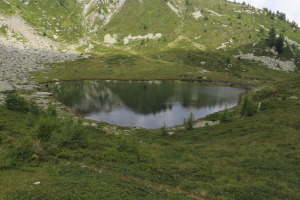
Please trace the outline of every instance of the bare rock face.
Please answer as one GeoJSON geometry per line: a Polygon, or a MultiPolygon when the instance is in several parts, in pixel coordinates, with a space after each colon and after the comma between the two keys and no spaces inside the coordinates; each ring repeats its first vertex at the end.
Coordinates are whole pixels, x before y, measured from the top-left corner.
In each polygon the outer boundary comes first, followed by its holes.
{"type": "Polygon", "coordinates": [[[82,14],[84,19],[82,23],[83,26],[89,28],[91,32],[93,32],[104,26],[109,23],[113,15],[119,12],[123,6],[126,0],[78,0],[79,3],[82,3],[83,8],[83,12],[82,14]]]}

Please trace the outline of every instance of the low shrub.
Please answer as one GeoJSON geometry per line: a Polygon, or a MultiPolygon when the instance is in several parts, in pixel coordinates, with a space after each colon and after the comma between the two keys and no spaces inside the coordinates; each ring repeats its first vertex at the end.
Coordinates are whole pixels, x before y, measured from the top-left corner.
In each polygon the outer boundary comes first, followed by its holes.
{"type": "Polygon", "coordinates": [[[18,95],[14,93],[10,93],[6,95],[5,100],[5,104],[8,109],[11,110],[23,112],[28,112],[29,109],[27,100],[25,98],[18,95]]]}
{"type": "Polygon", "coordinates": [[[223,111],[223,112],[220,118],[220,121],[223,122],[229,122],[233,121],[233,116],[231,112],[229,112],[227,108],[223,111]]]}
{"type": "Polygon", "coordinates": [[[60,122],[58,118],[53,118],[56,119],[57,126],[56,130],[55,128],[51,134],[51,136],[50,143],[53,144],[57,145],[59,147],[68,147],[72,149],[75,149],[79,147],[84,149],[87,145],[87,133],[81,121],[75,122],[74,122],[72,118],[66,119],[60,122]]]}
{"type": "Polygon", "coordinates": [[[41,141],[48,141],[51,137],[54,131],[57,131],[55,130],[59,129],[59,124],[57,119],[56,118],[46,117],[44,118],[43,118],[39,121],[39,125],[37,129],[37,138],[41,139],[41,141]]]}
{"type": "Polygon", "coordinates": [[[23,138],[18,139],[15,143],[14,143],[12,148],[10,152],[11,154],[10,156],[18,160],[22,160],[26,161],[30,160],[33,154],[34,154],[33,147],[33,140],[30,136],[26,136],[23,138]]]}
{"type": "Polygon", "coordinates": [[[50,103],[48,106],[48,108],[46,110],[46,115],[47,115],[51,117],[57,117],[57,111],[55,106],[50,103]]]}
{"type": "Polygon", "coordinates": [[[256,107],[252,99],[247,95],[244,100],[242,105],[241,114],[243,116],[253,116],[256,112],[256,107]]]}
{"type": "Polygon", "coordinates": [[[167,134],[167,127],[165,123],[164,123],[162,127],[160,128],[161,134],[162,136],[166,136],[167,134]]]}
{"type": "Polygon", "coordinates": [[[5,100],[5,104],[8,109],[11,110],[22,112],[26,113],[29,112],[33,114],[38,114],[40,113],[40,109],[36,103],[32,100],[27,100],[23,97],[15,93],[10,93],[6,95],[5,100]]]}
{"type": "Polygon", "coordinates": [[[195,119],[193,113],[190,113],[189,117],[184,119],[184,128],[188,131],[193,130],[194,125],[195,123],[195,119]]]}

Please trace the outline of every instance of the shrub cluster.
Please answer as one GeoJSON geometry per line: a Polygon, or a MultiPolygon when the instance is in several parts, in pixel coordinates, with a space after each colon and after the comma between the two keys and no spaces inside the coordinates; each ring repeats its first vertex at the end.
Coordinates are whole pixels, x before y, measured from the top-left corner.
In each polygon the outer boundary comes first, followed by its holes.
{"type": "Polygon", "coordinates": [[[184,128],[188,131],[189,131],[193,130],[195,122],[195,119],[193,113],[190,113],[189,117],[184,119],[184,128]]]}
{"type": "Polygon", "coordinates": [[[5,104],[8,109],[11,110],[27,113],[28,112],[35,114],[38,114],[40,111],[39,107],[37,105],[34,101],[30,100],[27,100],[23,97],[15,93],[10,93],[6,95],[5,100],[5,104]]]}
{"type": "Polygon", "coordinates": [[[56,107],[50,104],[47,109],[40,109],[35,102],[30,100],[26,100],[25,98],[13,93],[9,93],[5,99],[5,105],[10,110],[21,112],[27,114],[27,122],[25,125],[24,130],[20,130],[17,137],[8,139],[0,137],[0,142],[4,144],[5,143],[4,153],[0,157],[0,169],[7,168],[18,165],[19,162],[28,162],[32,161],[37,162],[45,158],[50,155],[56,155],[66,148],[70,149],[83,148],[87,147],[87,132],[81,121],[75,121],[71,118],[64,119],[57,116],[56,107]]]}

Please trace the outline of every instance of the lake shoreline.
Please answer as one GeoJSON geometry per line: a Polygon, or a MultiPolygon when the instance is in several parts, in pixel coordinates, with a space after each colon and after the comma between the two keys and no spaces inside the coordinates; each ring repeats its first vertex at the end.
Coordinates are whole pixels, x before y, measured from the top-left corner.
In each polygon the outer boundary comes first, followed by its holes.
{"type": "Polygon", "coordinates": [[[222,81],[221,84],[205,83],[194,81],[179,80],[149,81],[127,81],[95,80],[90,81],[87,80],[83,81],[69,81],[58,83],[47,84],[44,89],[54,94],[56,100],[65,106],[76,115],[85,119],[89,119],[101,122],[105,122],[119,126],[126,127],[142,127],[148,129],[156,129],[162,126],[163,120],[168,127],[181,126],[184,119],[189,113],[193,112],[197,120],[202,119],[211,114],[224,110],[226,107],[230,109],[239,104],[241,98],[239,95],[246,93],[245,89],[238,88],[226,85],[222,81]],[[133,93],[141,98],[136,99],[127,95],[127,89],[131,95],[133,93]],[[167,117],[173,112],[172,117],[167,117]]]}
{"type": "Polygon", "coordinates": [[[95,79],[80,79],[64,80],[54,81],[56,80],[39,83],[43,86],[49,84],[51,84],[57,82],[63,82],[82,81],[174,81],[193,82],[213,83],[219,83],[224,84],[228,86],[239,86],[247,90],[247,91],[253,89],[253,84],[246,83],[234,81],[220,80],[211,80],[195,78],[185,78],[181,79],[175,78],[171,78],[151,79],[129,79],[123,78],[125,79],[115,78],[99,78],[95,79]]]}

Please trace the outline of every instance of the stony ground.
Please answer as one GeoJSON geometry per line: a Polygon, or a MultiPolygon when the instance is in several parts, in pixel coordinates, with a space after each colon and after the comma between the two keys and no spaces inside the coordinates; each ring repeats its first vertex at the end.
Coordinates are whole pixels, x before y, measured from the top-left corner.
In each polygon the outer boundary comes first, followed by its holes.
{"type": "MultiPolygon", "coordinates": [[[[18,16],[7,17],[0,15],[0,27],[5,27],[5,34],[0,34],[0,93],[7,90],[18,89],[32,90],[38,87],[37,84],[29,74],[30,72],[47,68],[52,66],[47,65],[46,63],[62,62],[68,60],[74,60],[80,57],[80,53],[73,51],[59,51],[60,46],[48,38],[37,32],[20,17],[18,16]]],[[[47,78],[46,73],[44,78],[47,78]]]]}

